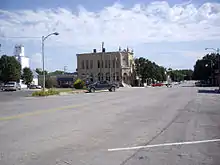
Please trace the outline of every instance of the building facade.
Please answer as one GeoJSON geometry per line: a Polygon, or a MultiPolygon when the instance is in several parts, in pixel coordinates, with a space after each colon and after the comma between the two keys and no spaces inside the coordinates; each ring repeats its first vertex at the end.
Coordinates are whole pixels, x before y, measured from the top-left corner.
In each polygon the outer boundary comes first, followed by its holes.
{"type": "Polygon", "coordinates": [[[78,77],[84,80],[87,80],[91,82],[106,80],[109,81],[116,81],[122,84],[124,83],[129,85],[133,85],[135,80],[134,65],[135,65],[134,60],[134,54],[132,50],[131,51],[127,48],[122,51],[119,48],[119,51],[111,52],[105,52],[105,49],[102,50],[102,52],[98,52],[94,49],[92,53],[87,53],[77,54],[77,67],[78,77]]]}

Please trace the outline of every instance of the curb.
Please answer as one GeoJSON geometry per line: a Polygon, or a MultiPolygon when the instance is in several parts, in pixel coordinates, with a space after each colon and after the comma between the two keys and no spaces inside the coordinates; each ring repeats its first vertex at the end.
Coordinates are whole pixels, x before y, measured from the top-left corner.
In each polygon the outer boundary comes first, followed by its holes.
{"type": "Polygon", "coordinates": [[[88,90],[83,90],[81,91],[76,91],[64,92],[60,92],[59,96],[60,95],[70,95],[75,94],[86,93],[87,91],[88,90]]]}

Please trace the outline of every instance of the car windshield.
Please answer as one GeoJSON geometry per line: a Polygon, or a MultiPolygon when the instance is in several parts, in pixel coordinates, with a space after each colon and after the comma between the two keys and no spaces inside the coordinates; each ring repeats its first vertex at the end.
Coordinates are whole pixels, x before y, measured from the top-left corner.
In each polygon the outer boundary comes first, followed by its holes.
{"type": "Polygon", "coordinates": [[[10,83],[6,83],[6,85],[15,85],[15,83],[13,82],[8,82],[10,83]]]}

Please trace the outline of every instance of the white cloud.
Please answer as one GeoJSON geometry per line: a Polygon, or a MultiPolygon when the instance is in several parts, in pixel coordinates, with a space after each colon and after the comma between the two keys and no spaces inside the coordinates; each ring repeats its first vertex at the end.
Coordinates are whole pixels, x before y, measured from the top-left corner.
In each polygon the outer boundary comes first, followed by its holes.
{"type": "Polygon", "coordinates": [[[32,55],[31,54],[30,61],[30,66],[32,66],[32,68],[42,68],[42,58],[41,53],[36,53],[32,55]]]}
{"type": "MultiPolygon", "coordinates": [[[[32,54],[30,57],[30,64],[31,68],[34,68],[32,69],[37,68],[42,68],[42,57],[41,53],[34,53],[36,54],[32,54]]],[[[45,69],[50,68],[52,64],[52,59],[48,57],[45,57],[45,69]]]]}
{"type": "MultiPolygon", "coordinates": [[[[84,7],[80,6],[78,8],[78,12],[71,11],[63,8],[53,9],[25,10],[11,11],[0,10],[0,36],[31,36],[35,37],[57,31],[61,34],[57,37],[53,37],[48,43],[90,48],[99,44],[103,41],[110,47],[114,47],[120,45],[130,45],[134,46],[142,43],[166,41],[186,41],[215,39],[219,41],[220,33],[220,3],[205,3],[198,7],[197,7],[191,3],[180,4],[171,6],[165,1],[158,1],[146,5],[142,4],[137,4],[130,8],[126,8],[122,5],[117,3],[112,6],[106,7],[102,10],[97,12],[93,12],[87,11],[84,7]]],[[[24,39],[29,41],[31,39],[24,39]]]]}

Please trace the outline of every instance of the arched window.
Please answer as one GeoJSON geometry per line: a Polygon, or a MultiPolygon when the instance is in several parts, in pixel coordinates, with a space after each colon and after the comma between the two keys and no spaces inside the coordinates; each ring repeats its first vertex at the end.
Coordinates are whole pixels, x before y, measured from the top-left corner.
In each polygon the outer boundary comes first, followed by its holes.
{"type": "Polygon", "coordinates": [[[116,72],[116,81],[119,81],[119,74],[120,73],[116,72]]]}
{"type": "Polygon", "coordinates": [[[126,84],[128,76],[127,73],[124,73],[123,76],[123,80],[126,84]]]}

